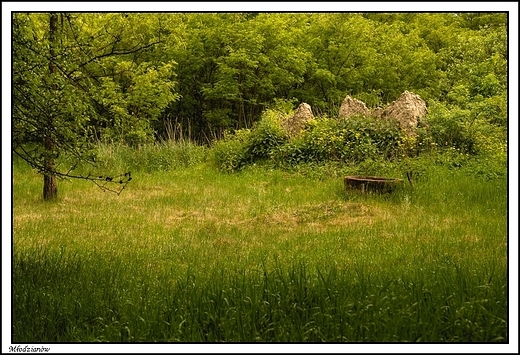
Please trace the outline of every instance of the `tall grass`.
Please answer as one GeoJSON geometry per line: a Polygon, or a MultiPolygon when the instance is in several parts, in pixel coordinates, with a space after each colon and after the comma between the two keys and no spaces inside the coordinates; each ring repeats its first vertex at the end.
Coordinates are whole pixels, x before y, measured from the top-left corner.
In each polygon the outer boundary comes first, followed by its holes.
{"type": "Polygon", "coordinates": [[[303,261],[288,268],[281,265],[270,270],[265,267],[215,270],[204,277],[191,270],[175,277],[144,275],[143,271],[134,277],[119,262],[111,263],[105,258],[54,254],[43,257],[35,254],[15,257],[15,280],[24,279],[24,283],[14,282],[16,311],[14,329],[15,341],[24,342],[44,341],[49,342],[92,341],[203,342],[388,342],[414,341],[433,342],[456,341],[505,341],[507,325],[504,283],[496,280],[505,277],[492,271],[474,274],[459,267],[440,266],[422,271],[412,270],[387,274],[372,274],[360,268],[340,269],[334,266],[310,269],[303,261]]]}
{"type": "MultiPolygon", "coordinates": [[[[120,196],[102,192],[86,181],[60,181],[60,198],[52,204],[40,201],[40,176],[15,163],[13,186],[14,200],[13,223],[13,342],[411,342],[507,342],[507,229],[506,178],[500,175],[490,180],[464,170],[440,165],[426,165],[415,181],[389,196],[344,192],[340,167],[323,167],[311,174],[303,167],[289,171],[251,165],[238,174],[219,173],[205,163],[204,155],[185,146],[186,164],[172,158],[169,168],[152,168],[106,146],[103,155],[115,154],[110,166],[133,170],[134,180],[120,196]]],[[[398,174],[399,166],[385,165],[385,173],[398,174]]],[[[136,152],[137,156],[153,156],[154,150],[136,152]]],[[[171,146],[173,158],[180,153],[171,146]]]]}
{"type": "Polygon", "coordinates": [[[108,172],[136,171],[148,173],[159,171],[170,171],[176,169],[180,169],[199,164],[206,160],[207,152],[207,148],[187,141],[181,141],[177,142],[176,141],[159,141],[153,144],[148,144],[142,145],[136,148],[121,144],[98,144],[96,151],[96,162],[95,167],[87,164],[80,165],[77,169],[83,173],[94,173],[101,172],[105,174],[108,172]]]}

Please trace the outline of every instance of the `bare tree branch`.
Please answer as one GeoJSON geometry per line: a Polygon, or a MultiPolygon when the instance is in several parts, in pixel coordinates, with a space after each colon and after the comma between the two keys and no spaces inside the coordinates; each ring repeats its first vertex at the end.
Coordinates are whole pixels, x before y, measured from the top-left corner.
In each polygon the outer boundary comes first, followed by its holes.
{"type": "Polygon", "coordinates": [[[23,146],[17,147],[24,152],[21,154],[17,149],[12,151],[40,173],[52,173],[61,178],[68,178],[88,180],[96,184],[101,190],[111,192],[120,195],[121,193],[132,179],[131,172],[127,172],[114,176],[97,175],[93,176],[89,173],[87,176],[70,174],[74,167],[65,173],[54,170],[50,171],[42,164],[37,163],[35,160],[31,159],[32,155],[25,150],[23,146]]]}

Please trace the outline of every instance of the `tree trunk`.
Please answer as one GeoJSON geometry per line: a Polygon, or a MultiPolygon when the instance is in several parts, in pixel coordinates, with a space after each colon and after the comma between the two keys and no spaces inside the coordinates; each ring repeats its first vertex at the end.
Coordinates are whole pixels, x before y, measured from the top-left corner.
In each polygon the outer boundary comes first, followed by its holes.
{"type": "MultiPolygon", "coordinates": [[[[57,185],[55,171],[55,146],[53,130],[54,123],[52,115],[47,118],[47,125],[44,136],[44,147],[45,151],[44,162],[44,179],[43,196],[44,200],[51,200],[57,198],[57,185]]],[[[58,71],[53,61],[55,57],[56,36],[58,28],[58,13],[51,13],[50,15],[49,30],[50,52],[49,71],[52,80],[52,76],[58,71]]]]}

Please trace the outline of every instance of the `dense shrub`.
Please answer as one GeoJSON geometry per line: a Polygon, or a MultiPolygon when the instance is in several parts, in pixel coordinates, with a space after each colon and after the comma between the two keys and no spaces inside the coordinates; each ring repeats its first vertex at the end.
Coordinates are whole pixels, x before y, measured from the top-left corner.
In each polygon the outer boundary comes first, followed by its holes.
{"type": "Polygon", "coordinates": [[[253,162],[269,159],[278,165],[293,166],[304,163],[318,163],[332,161],[347,163],[358,163],[368,159],[392,159],[403,156],[407,149],[406,137],[395,122],[376,118],[354,117],[339,120],[326,117],[311,120],[304,131],[297,137],[289,140],[281,125],[280,113],[273,110],[267,110],[263,115],[261,121],[254,126],[252,130],[240,130],[216,143],[213,148],[213,159],[221,171],[236,171],[253,162]]]}
{"type": "Polygon", "coordinates": [[[474,121],[470,110],[466,109],[462,109],[455,107],[450,109],[444,105],[436,103],[430,106],[429,112],[427,120],[431,137],[433,141],[438,147],[445,148],[454,148],[464,153],[476,154],[475,139],[475,127],[472,127],[474,121]]]}
{"type": "Polygon", "coordinates": [[[308,162],[319,162],[325,160],[327,156],[334,155],[337,153],[335,148],[339,145],[335,141],[334,131],[337,129],[336,121],[326,118],[319,120],[312,120],[308,125],[307,129],[303,134],[284,145],[278,151],[275,160],[282,164],[295,165],[308,162]]]}
{"type": "Polygon", "coordinates": [[[500,124],[489,124],[494,121],[493,115],[496,114],[495,118],[497,123],[502,123],[506,119],[502,116],[501,109],[497,106],[495,112],[492,106],[493,99],[488,101],[484,101],[470,105],[468,109],[462,109],[456,106],[451,107],[438,103],[432,103],[426,120],[427,128],[421,131],[421,142],[423,146],[436,147],[451,156],[455,150],[458,154],[467,155],[492,154],[505,155],[507,147],[507,137],[506,128],[500,124]]]}
{"type": "Polygon", "coordinates": [[[270,109],[264,112],[262,119],[250,130],[240,130],[215,143],[213,150],[213,159],[220,170],[231,172],[240,170],[249,164],[268,160],[277,166],[294,167],[304,164],[318,164],[334,162],[351,166],[358,165],[366,167],[373,166],[373,162],[382,161],[388,162],[417,157],[421,155],[431,155],[435,157],[434,164],[455,168],[464,166],[472,156],[485,155],[497,160],[505,162],[507,147],[506,130],[500,125],[489,125],[489,115],[480,117],[477,108],[462,109],[456,106],[432,103],[428,115],[422,122],[414,135],[407,135],[395,121],[371,117],[356,116],[345,119],[322,117],[313,119],[307,123],[305,129],[296,137],[289,139],[281,125],[283,115],[280,110],[270,109]]]}
{"type": "Polygon", "coordinates": [[[481,99],[474,102],[470,104],[470,108],[474,113],[476,117],[492,125],[496,125],[504,127],[508,126],[507,125],[507,99],[506,95],[498,95],[490,97],[481,99]]]}
{"type": "Polygon", "coordinates": [[[227,132],[224,136],[224,138],[216,142],[212,147],[211,159],[218,168],[220,170],[230,172],[240,170],[248,164],[251,160],[250,150],[251,132],[249,129],[241,129],[243,130],[238,130],[233,133],[227,132]]]}
{"type": "Polygon", "coordinates": [[[212,160],[221,171],[228,171],[228,172],[240,170],[250,163],[261,160],[271,159],[280,146],[284,144],[288,138],[285,132],[281,126],[280,112],[276,110],[266,110],[263,114],[261,120],[251,129],[244,129],[238,130],[233,133],[228,132],[222,140],[216,142],[212,148],[212,160]]]}
{"type": "Polygon", "coordinates": [[[251,132],[249,150],[250,154],[253,159],[262,159],[269,158],[276,149],[287,141],[288,137],[281,125],[281,118],[279,112],[272,110],[268,110],[263,113],[261,120],[256,124],[251,132]]]}
{"type": "Polygon", "coordinates": [[[370,158],[377,159],[382,158],[391,159],[401,155],[403,134],[395,122],[373,118],[357,117],[339,120],[328,118],[312,120],[307,129],[302,136],[290,142],[280,149],[278,157],[279,161],[291,165],[309,162],[336,161],[350,163],[358,163],[370,158]]]}

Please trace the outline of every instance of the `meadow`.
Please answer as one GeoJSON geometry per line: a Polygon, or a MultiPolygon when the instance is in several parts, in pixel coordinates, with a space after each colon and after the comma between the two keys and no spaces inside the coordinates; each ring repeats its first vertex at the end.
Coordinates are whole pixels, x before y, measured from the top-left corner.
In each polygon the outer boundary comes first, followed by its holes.
{"type": "MultiPolygon", "coordinates": [[[[104,155],[115,155],[110,168],[132,170],[133,180],[120,195],[104,192],[90,182],[81,180],[59,180],[59,200],[45,203],[41,197],[42,177],[15,159],[13,170],[13,342],[394,342],[508,342],[507,223],[507,180],[505,174],[490,176],[476,174],[470,163],[458,168],[441,164],[431,156],[415,163],[421,167],[412,187],[408,182],[392,194],[364,194],[344,191],[343,176],[355,168],[327,165],[303,165],[289,170],[265,164],[251,165],[236,173],[221,172],[209,163],[202,148],[176,146],[171,153],[172,160],[164,161],[153,157],[168,157],[166,153],[131,158],[130,152],[105,149],[104,155]]],[[[375,165],[373,173],[403,178],[399,165],[375,165]]]]}

